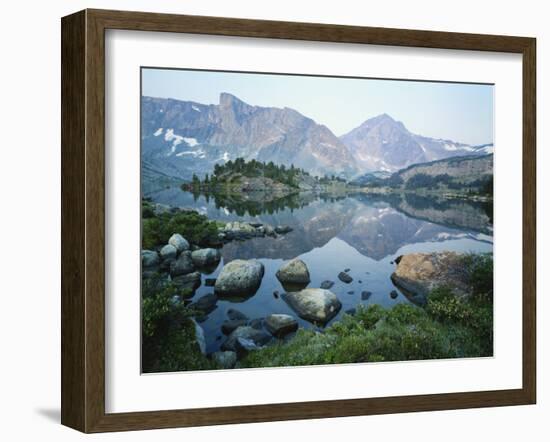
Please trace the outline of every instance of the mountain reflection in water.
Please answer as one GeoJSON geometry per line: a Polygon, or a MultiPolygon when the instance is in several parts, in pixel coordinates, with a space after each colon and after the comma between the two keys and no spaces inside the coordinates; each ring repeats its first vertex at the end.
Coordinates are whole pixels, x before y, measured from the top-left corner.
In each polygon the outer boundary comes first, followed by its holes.
{"type": "MultiPolygon", "coordinates": [[[[253,296],[236,304],[230,300],[220,300],[217,307],[203,323],[209,352],[216,351],[223,340],[220,329],[228,308],[236,307],[251,318],[261,318],[273,313],[287,313],[296,316],[281,298],[272,296],[274,291],[284,291],[274,274],[285,260],[300,257],[308,266],[311,276],[309,287],[318,287],[326,279],[336,282],[332,290],[344,305],[334,322],[347,310],[361,304],[379,304],[387,306],[410,301],[392,283],[390,277],[395,268],[393,261],[397,256],[407,253],[449,250],[460,252],[491,252],[493,247],[492,226],[492,215],[489,204],[459,200],[434,199],[412,194],[375,196],[361,193],[348,195],[317,195],[310,193],[298,194],[270,200],[263,195],[247,195],[247,200],[190,194],[177,188],[170,188],[146,195],[157,203],[196,210],[214,221],[254,221],[274,226],[283,225],[292,227],[292,232],[275,238],[265,237],[226,243],[221,250],[222,262],[210,275],[203,275],[203,279],[216,277],[224,264],[235,259],[258,259],[265,265],[265,274],[259,289],[253,296]],[[354,279],[350,285],[338,281],[337,274],[347,268],[351,269],[349,273],[354,279]],[[392,300],[389,293],[396,289],[400,295],[392,300]],[[373,292],[367,300],[360,294],[365,291],[373,292]]],[[[202,284],[193,299],[212,292],[212,288],[202,284]]],[[[298,318],[301,327],[315,327],[308,322],[298,318]]]]}

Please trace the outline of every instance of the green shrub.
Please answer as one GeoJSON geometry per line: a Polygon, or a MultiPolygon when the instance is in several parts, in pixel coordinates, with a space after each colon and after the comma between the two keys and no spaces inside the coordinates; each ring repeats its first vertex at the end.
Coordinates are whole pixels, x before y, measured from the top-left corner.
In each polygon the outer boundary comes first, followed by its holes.
{"type": "Polygon", "coordinates": [[[156,247],[167,243],[171,235],[175,233],[179,233],[191,243],[203,246],[211,246],[219,244],[217,223],[213,221],[209,221],[207,217],[191,210],[174,213],[164,213],[157,215],[151,215],[151,211],[146,202],[142,206],[142,212],[149,216],[142,218],[142,247],[145,249],[152,249],[156,247]]]}
{"type": "Polygon", "coordinates": [[[178,295],[178,289],[170,283],[164,282],[158,278],[144,281],[142,293],[142,372],[164,372],[190,370],[201,370],[213,368],[213,364],[202,354],[196,341],[195,326],[191,318],[194,313],[179,302],[174,302],[173,298],[178,295]]]}

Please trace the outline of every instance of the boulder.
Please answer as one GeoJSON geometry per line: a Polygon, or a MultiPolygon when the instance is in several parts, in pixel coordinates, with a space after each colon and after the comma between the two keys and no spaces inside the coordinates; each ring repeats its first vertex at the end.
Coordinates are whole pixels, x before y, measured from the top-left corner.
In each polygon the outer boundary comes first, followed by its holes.
{"type": "Polygon", "coordinates": [[[256,318],[251,320],[250,320],[248,324],[249,325],[254,328],[260,330],[263,328],[264,320],[263,318],[256,318]]]}
{"type": "Polygon", "coordinates": [[[219,262],[221,257],[220,253],[218,249],[210,248],[206,248],[193,251],[191,254],[192,261],[195,266],[200,267],[211,267],[217,265],[219,262]]]}
{"type": "Polygon", "coordinates": [[[187,274],[176,276],[172,278],[172,282],[179,288],[183,290],[191,290],[193,293],[201,284],[201,274],[198,272],[193,272],[187,274]]]}
{"type": "Polygon", "coordinates": [[[178,253],[189,250],[190,246],[188,241],[181,235],[177,233],[175,233],[169,238],[168,243],[176,248],[178,253]]]}
{"type": "Polygon", "coordinates": [[[234,367],[237,361],[237,354],[232,351],[219,351],[212,354],[212,359],[220,368],[225,369],[230,369],[234,367]]]}
{"type": "Polygon", "coordinates": [[[191,252],[187,251],[183,251],[180,255],[170,266],[170,273],[172,277],[188,274],[195,270],[191,256],[191,252]]]}
{"type": "Polygon", "coordinates": [[[242,319],[234,319],[232,320],[230,319],[223,322],[221,328],[223,334],[227,335],[231,334],[234,330],[241,326],[244,326],[248,324],[248,320],[242,319]]]}
{"type": "Polygon", "coordinates": [[[343,282],[347,284],[351,283],[353,280],[353,279],[348,273],[344,272],[340,272],[338,275],[338,278],[343,282]]]}
{"type": "Polygon", "coordinates": [[[164,246],[163,246],[161,250],[160,251],[160,256],[162,260],[172,260],[176,258],[178,252],[175,246],[171,245],[172,244],[168,244],[164,246]]]}
{"type": "Polygon", "coordinates": [[[335,294],[328,290],[313,288],[308,288],[300,291],[283,294],[283,298],[292,309],[302,318],[311,322],[319,323],[323,324],[331,320],[338,313],[342,306],[335,294]]]}
{"type": "Polygon", "coordinates": [[[160,258],[157,252],[156,251],[146,250],[142,250],[141,254],[142,262],[142,267],[147,268],[153,267],[158,265],[160,262],[160,258]]]}
{"type": "Polygon", "coordinates": [[[328,289],[332,288],[333,285],[334,287],[334,282],[329,280],[326,280],[321,283],[320,288],[329,290],[328,289]]]}
{"type": "Polygon", "coordinates": [[[231,240],[235,239],[240,240],[248,239],[260,236],[264,236],[265,232],[265,228],[261,229],[257,229],[249,223],[236,221],[227,223],[222,231],[224,235],[224,239],[231,240]]]}
{"type": "Polygon", "coordinates": [[[230,296],[239,295],[244,296],[254,294],[258,289],[261,283],[264,273],[264,268],[263,264],[255,260],[234,260],[224,266],[217,279],[215,285],[215,292],[221,296],[230,296]]]}
{"type": "Polygon", "coordinates": [[[227,310],[227,315],[230,320],[247,320],[250,318],[243,313],[236,309],[232,308],[231,308],[227,310]]]}
{"type": "Polygon", "coordinates": [[[305,262],[300,259],[296,258],[284,263],[279,269],[275,275],[282,284],[308,284],[310,281],[310,276],[309,271],[305,262]]]}
{"type": "Polygon", "coordinates": [[[283,337],[288,334],[297,330],[298,326],[296,319],[289,315],[283,314],[271,314],[265,318],[265,325],[268,331],[273,335],[278,338],[283,337]]]}
{"type": "Polygon", "coordinates": [[[198,310],[200,312],[206,315],[213,311],[216,308],[218,299],[215,294],[211,293],[203,296],[194,302],[189,305],[190,309],[198,310]]]}
{"type": "Polygon", "coordinates": [[[224,351],[234,351],[240,354],[242,354],[253,349],[258,349],[264,346],[271,341],[272,337],[267,333],[249,326],[241,326],[234,330],[220,348],[224,351]]]}
{"type": "Polygon", "coordinates": [[[393,290],[390,292],[390,296],[392,299],[396,299],[398,296],[398,292],[395,290],[393,290]]]}
{"type": "Polygon", "coordinates": [[[457,297],[468,296],[472,293],[472,288],[469,276],[464,264],[464,255],[453,252],[440,252],[436,253],[416,253],[404,255],[400,258],[395,271],[391,276],[392,282],[408,296],[425,297],[434,289],[438,287],[448,287],[457,297]]]}

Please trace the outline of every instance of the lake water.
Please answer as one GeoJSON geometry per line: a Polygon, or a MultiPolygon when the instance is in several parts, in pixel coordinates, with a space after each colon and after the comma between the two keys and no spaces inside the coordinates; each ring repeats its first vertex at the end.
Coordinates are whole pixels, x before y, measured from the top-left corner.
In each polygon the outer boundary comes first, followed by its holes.
{"type": "MultiPolygon", "coordinates": [[[[272,225],[288,225],[294,231],[276,238],[265,237],[227,243],[221,250],[222,259],[217,269],[202,278],[216,278],[225,263],[235,259],[258,259],[265,267],[265,274],[260,287],[254,295],[246,299],[234,300],[219,300],[216,308],[201,325],[204,329],[209,353],[218,350],[225,339],[221,331],[221,325],[227,318],[227,309],[236,308],[252,319],[264,317],[272,313],[285,313],[298,317],[281,298],[274,296],[274,291],[285,292],[275,275],[283,261],[299,257],[307,264],[311,277],[310,287],[319,287],[323,280],[332,280],[335,284],[331,289],[341,301],[342,309],[330,323],[338,321],[345,312],[360,305],[380,304],[389,307],[398,303],[411,302],[391,281],[390,276],[395,268],[394,259],[403,254],[418,252],[450,251],[463,252],[491,252],[493,247],[492,226],[492,214],[487,204],[451,200],[437,200],[415,195],[376,196],[361,194],[333,197],[324,197],[308,194],[267,203],[263,201],[229,202],[193,195],[178,188],[170,188],[146,195],[155,202],[196,210],[213,220],[230,221],[254,221],[272,225]],[[336,275],[347,268],[354,281],[349,284],[341,282],[336,275]],[[369,299],[362,299],[362,291],[373,292],[369,299]],[[393,289],[399,294],[394,300],[390,295],[393,289]]],[[[214,288],[203,285],[195,293],[193,300],[212,292],[214,288]]],[[[318,327],[297,317],[300,327],[311,328],[318,327]]]]}

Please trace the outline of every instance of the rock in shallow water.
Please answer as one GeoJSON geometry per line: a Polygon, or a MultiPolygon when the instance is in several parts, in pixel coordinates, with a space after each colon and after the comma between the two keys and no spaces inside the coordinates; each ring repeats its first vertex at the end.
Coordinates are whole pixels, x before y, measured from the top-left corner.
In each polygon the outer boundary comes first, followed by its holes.
{"type": "Polygon", "coordinates": [[[308,284],[310,281],[310,276],[309,271],[306,264],[301,260],[297,258],[284,263],[277,272],[276,276],[282,284],[308,284]]]}
{"type": "Polygon", "coordinates": [[[177,276],[172,278],[172,283],[182,290],[190,290],[194,293],[195,290],[200,286],[201,282],[201,276],[199,272],[193,272],[188,274],[177,276]]]}
{"type": "Polygon", "coordinates": [[[227,310],[227,315],[230,320],[249,320],[248,316],[236,309],[232,308],[231,308],[227,310]]]}
{"type": "Polygon", "coordinates": [[[348,274],[344,272],[340,272],[338,275],[338,278],[343,282],[348,284],[352,282],[353,280],[353,278],[348,274]]]}
{"type": "Polygon", "coordinates": [[[217,279],[215,285],[215,292],[221,296],[246,295],[255,293],[260,286],[264,273],[264,268],[263,264],[255,260],[234,260],[224,266],[217,279]]]}
{"type": "Polygon", "coordinates": [[[232,320],[230,319],[223,322],[221,328],[223,334],[228,335],[232,333],[233,331],[239,327],[244,326],[248,324],[248,321],[244,319],[234,319],[232,320]]]}
{"type": "Polygon", "coordinates": [[[194,302],[189,305],[190,309],[198,310],[204,314],[208,314],[214,310],[216,306],[218,299],[216,295],[211,293],[203,296],[194,302]]]}
{"type": "Polygon", "coordinates": [[[264,346],[272,340],[272,336],[262,330],[258,330],[249,326],[241,326],[234,330],[220,348],[224,351],[235,351],[239,355],[240,355],[254,349],[258,349],[264,346]]]}
{"type": "Polygon", "coordinates": [[[363,300],[367,300],[371,297],[372,293],[373,292],[367,291],[362,291],[361,294],[361,299],[363,300]]]}
{"type": "Polygon", "coordinates": [[[299,316],[308,321],[324,324],[337,315],[342,306],[335,294],[328,290],[314,288],[310,288],[296,292],[286,293],[281,296],[299,316]]]}
{"type": "Polygon", "coordinates": [[[288,334],[297,330],[298,326],[296,319],[289,315],[283,314],[271,314],[265,318],[265,325],[268,331],[275,336],[279,338],[283,337],[288,334]]]}
{"type": "Polygon", "coordinates": [[[335,283],[334,282],[329,280],[326,280],[321,283],[320,288],[325,289],[329,289],[333,287],[335,283]]]}
{"type": "Polygon", "coordinates": [[[435,288],[441,286],[449,287],[456,296],[467,296],[471,294],[472,288],[464,263],[464,255],[453,252],[440,252],[438,253],[415,253],[401,256],[399,260],[395,271],[391,276],[392,282],[408,295],[426,296],[435,288]]]}

